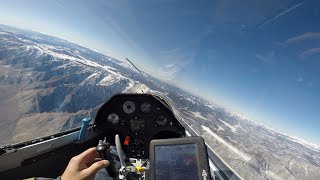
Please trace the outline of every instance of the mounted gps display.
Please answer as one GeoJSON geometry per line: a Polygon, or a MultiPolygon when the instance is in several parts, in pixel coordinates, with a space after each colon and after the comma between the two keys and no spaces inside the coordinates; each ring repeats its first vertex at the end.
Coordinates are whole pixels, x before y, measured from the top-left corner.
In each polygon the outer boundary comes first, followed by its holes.
{"type": "Polygon", "coordinates": [[[190,138],[167,139],[152,140],[150,144],[150,171],[149,178],[157,180],[164,179],[180,179],[185,180],[206,179],[210,180],[210,174],[206,147],[202,138],[200,137],[188,137],[190,138]]]}

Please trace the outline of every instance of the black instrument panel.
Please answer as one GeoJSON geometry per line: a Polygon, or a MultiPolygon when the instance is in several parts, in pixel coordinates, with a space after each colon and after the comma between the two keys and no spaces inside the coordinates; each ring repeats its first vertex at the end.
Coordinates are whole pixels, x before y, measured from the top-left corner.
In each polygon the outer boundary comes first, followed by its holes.
{"type": "Polygon", "coordinates": [[[185,129],[174,116],[173,113],[167,103],[159,97],[149,94],[120,94],[114,96],[99,109],[94,124],[95,124],[95,130],[102,131],[104,136],[106,136],[109,142],[114,143],[114,138],[115,134],[119,134],[123,149],[128,157],[141,158],[149,158],[149,144],[152,139],[158,139],[177,138],[185,136],[185,129]]]}

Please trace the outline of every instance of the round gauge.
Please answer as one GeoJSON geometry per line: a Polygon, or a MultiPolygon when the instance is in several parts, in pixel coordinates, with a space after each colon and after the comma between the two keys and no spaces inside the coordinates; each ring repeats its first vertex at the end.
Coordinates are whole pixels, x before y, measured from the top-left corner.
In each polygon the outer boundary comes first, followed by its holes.
{"type": "Polygon", "coordinates": [[[135,110],[135,104],[131,101],[126,101],[123,105],[123,109],[125,113],[130,114],[134,112],[135,110]]]}
{"type": "Polygon", "coordinates": [[[146,102],[144,103],[140,106],[140,108],[141,112],[146,113],[150,113],[151,111],[151,104],[150,104],[146,102]]]}
{"type": "Polygon", "coordinates": [[[156,125],[160,126],[164,126],[167,122],[167,118],[163,115],[161,115],[157,117],[156,121],[156,125]]]}
{"type": "Polygon", "coordinates": [[[119,116],[117,114],[113,113],[109,115],[107,119],[108,119],[108,122],[111,122],[113,124],[118,124],[119,122],[119,116]]]}

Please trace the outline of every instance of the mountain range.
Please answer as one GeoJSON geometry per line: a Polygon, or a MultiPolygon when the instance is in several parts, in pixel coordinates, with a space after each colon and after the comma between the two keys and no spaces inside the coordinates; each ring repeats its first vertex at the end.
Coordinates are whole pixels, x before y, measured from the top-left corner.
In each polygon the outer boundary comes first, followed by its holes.
{"type": "Polygon", "coordinates": [[[0,25],[0,124],[2,128],[0,132],[0,146],[4,145],[26,141],[64,131],[79,126],[84,117],[94,117],[99,107],[116,93],[151,93],[160,94],[168,98],[175,113],[188,128],[188,133],[192,135],[199,135],[204,138],[209,149],[215,153],[244,179],[318,179],[320,175],[320,150],[319,146],[298,139],[272,129],[230,111],[219,105],[192,94],[145,73],[140,74],[129,64],[66,40],[37,32],[0,25]]]}

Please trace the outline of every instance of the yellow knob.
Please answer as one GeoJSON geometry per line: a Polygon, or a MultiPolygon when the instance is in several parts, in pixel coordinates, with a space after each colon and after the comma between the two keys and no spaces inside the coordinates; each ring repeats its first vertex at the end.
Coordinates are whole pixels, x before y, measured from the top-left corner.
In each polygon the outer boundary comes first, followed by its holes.
{"type": "Polygon", "coordinates": [[[136,168],[137,173],[138,172],[143,173],[145,170],[145,168],[138,166],[136,168]]]}

